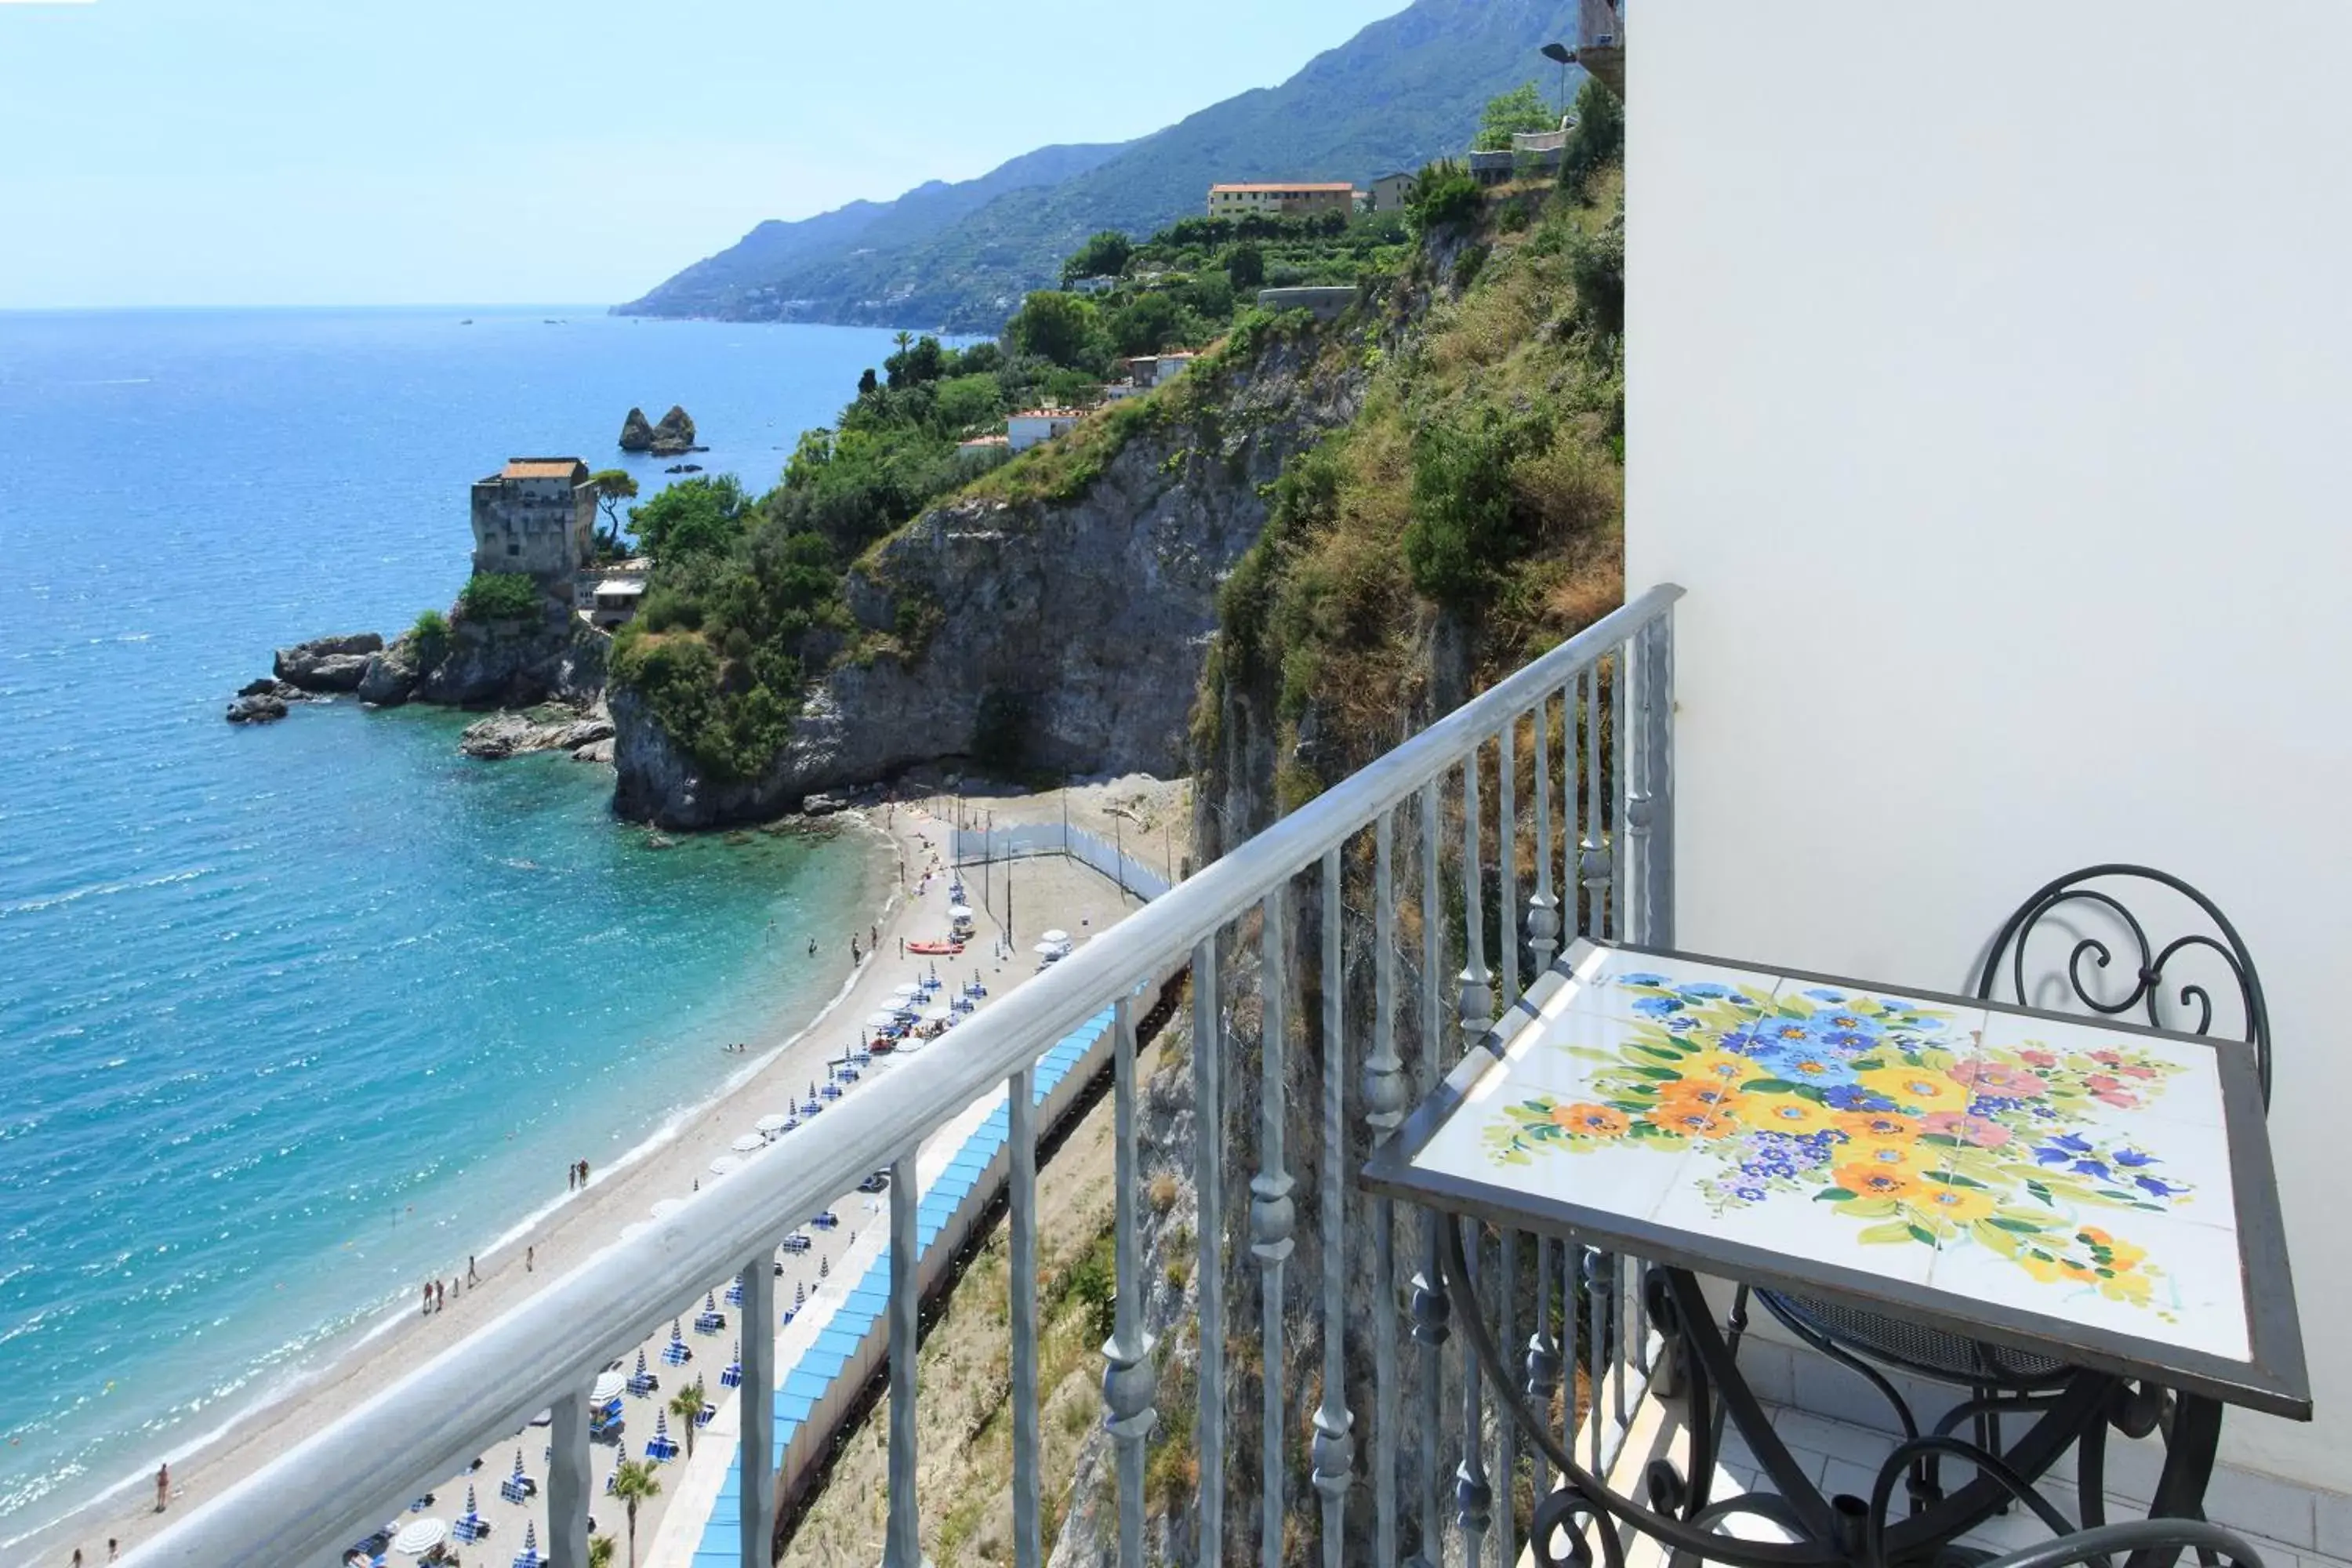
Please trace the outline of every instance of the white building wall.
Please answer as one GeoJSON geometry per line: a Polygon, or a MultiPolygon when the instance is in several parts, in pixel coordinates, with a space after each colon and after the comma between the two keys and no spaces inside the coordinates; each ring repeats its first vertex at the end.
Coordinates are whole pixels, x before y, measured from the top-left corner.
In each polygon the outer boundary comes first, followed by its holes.
{"type": "Polygon", "coordinates": [[[2267,983],[2279,1058],[2273,1125],[2319,1422],[2315,1428],[2232,1411],[2223,1442],[2233,1463],[2346,1492],[2352,1482],[2352,1228],[2342,1221],[2352,1075],[2334,986],[2352,958],[2352,617],[2336,602],[2352,570],[2344,456],[2352,447],[2352,146],[2342,76],[2352,53],[2352,5],[2216,7],[2178,0],[2083,0],[2012,15],[1968,5],[1687,0],[1645,10],[1629,66],[1629,583],[1678,580],[1680,941],[1685,947],[1959,990],[1998,921],[2045,878],[2103,858],[2150,861],[2202,886],[2239,923],[2267,983]]]}

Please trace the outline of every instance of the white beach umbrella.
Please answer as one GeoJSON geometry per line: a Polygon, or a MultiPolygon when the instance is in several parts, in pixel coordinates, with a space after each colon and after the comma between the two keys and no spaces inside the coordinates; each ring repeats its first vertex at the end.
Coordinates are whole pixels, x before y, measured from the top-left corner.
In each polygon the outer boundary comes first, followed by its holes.
{"type": "Polygon", "coordinates": [[[968,906],[960,903],[950,906],[949,913],[952,920],[971,920],[974,918],[974,911],[968,906]]]}
{"type": "Polygon", "coordinates": [[[898,1024],[899,1015],[897,1009],[885,1009],[871,1015],[866,1021],[866,1027],[871,1028],[886,1028],[898,1024]]]}
{"type": "Polygon", "coordinates": [[[602,1405],[625,1393],[626,1380],[620,1372],[609,1372],[599,1374],[592,1386],[591,1404],[602,1405]]]}
{"type": "Polygon", "coordinates": [[[1067,932],[1057,928],[1042,932],[1042,940],[1046,942],[1066,945],[1071,941],[1067,932]]]}
{"type": "Polygon", "coordinates": [[[448,1528],[445,1521],[428,1517],[415,1520],[403,1527],[390,1543],[394,1550],[408,1556],[420,1556],[442,1543],[447,1537],[448,1528]]]}
{"type": "Polygon", "coordinates": [[[778,1134],[790,1129],[794,1124],[792,1117],[782,1114],[771,1114],[761,1117],[755,1123],[756,1129],[763,1134],[778,1134]]]}
{"type": "Polygon", "coordinates": [[[713,1175],[723,1176],[740,1169],[745,1163],[740,1156],[730,1153],[720,1156],[714,1160],[708,1168],[713,1175]]]}
{"type": "Polygon", "coordinates": [[[685,1200],[667,1198],[653,1204],[650,1213],[655,1221],[665,1220],[686,1207],[685,1200]]]}
{"type": "Polygon", "coordinates": [[[730,1148],[738,1152],[746,1154],[758,1152],[766,1147],[767,1140],[757,1132],[740,1134],[731,1141],[730,1148]]]}
{"type": "Polygon", "coordinates": [[[923,1010],[919,1016],[925,1022],[941,1023],[950,1021],[952,1016],[951,1009],[947,1006],[932,1006],[923,1010]]]}
{"type": "Polygon", "coordinates": [[[1066,954],[1066,947],[1063,944],[1045,942],[1042,942],[1034,945],[1034,952],[1050,959],[1056,959],[1066,954]]]}
{"type": "Polygon", "coordinates": [[[893,987],[888,994],[895,997],[905,998],[916,995],[921,990],[919,983],[905,983],[893,987]]]}
{"type": "Polygon", "coordinates": [[[926,1042],[919,1037],[910,1037],[898,1042],[895,1054],[901,1057],[913,1055],[920,1051],[926,1042]]]}

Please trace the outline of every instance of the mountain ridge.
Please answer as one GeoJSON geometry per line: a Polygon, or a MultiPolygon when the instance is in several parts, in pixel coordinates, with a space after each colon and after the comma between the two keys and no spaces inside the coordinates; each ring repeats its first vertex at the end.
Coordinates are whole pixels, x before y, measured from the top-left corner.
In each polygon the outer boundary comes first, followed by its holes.
{"type": "MultiPolygon", "coordinates": [[[[1577,0],[1417,0],[1403,11],[1371,23],[1274,88],[1250,89],[1131,142],[1091,147],[1106,155],[1057,179],[1007,179],[948,220],[876,233],[871,224],[848,230],[852,237],[801,247],[786,258],[744,253],[769,226],[758,227],[737,247],[698,264],[615,312],[855,324],[927,325],[963,331],[995,331],[1031,289],[1053,286],[1060,260],[1097,230],[1119,227],[1139,237],[1201,209],[1207,185],[1216,180],[1346,178],[1363,181],[1467,148],[1486,100],[1531,79],[1549,85],[1553,68],[1534,52],[1545,40],[1577,37],[1577,0]],[[721,273],[734,280],[729,290],[706,286],[721,273]]],[[[1041,149],[982,177],[983,182],[1055,149],[1041,149]]],[[[802,222],[812,226],[852,210],[846,207],[802,222]]]]}

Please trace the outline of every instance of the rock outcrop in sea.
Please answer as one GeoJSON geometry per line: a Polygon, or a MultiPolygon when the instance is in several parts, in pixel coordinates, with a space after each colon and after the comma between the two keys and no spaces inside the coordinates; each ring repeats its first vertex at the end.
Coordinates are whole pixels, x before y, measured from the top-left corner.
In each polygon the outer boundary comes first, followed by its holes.
{"type": "Polygon", "coordinates": [[[649,423],[641,408],[632,406],[625,417],[617,445],[625,451],[648,453],[655,456],[672,457],[706,449],[696,445],[697,433],[694,422],[681,406],[673,405],[657,425],[649,423]]]}
{"type": "Polygon", "coordinates": [[[371,658],[354,689],[363,701],[389,707],[414,700],[465,708],[523,708],[551,700],[585,707],[599,700],[604,691],[607,637],[568,618],[562,624],[517,627],[457,620],[437,649],[421,647],[414,633],[404,633],[371,658]]]}
{"type": "Polygon", "coordinates": [[[384,647],[381,635],[371,632],[321,637],[277,650],[272,666],[275,679],[310,692],[350,692],[358,690],[372,658],[384,647]]]}

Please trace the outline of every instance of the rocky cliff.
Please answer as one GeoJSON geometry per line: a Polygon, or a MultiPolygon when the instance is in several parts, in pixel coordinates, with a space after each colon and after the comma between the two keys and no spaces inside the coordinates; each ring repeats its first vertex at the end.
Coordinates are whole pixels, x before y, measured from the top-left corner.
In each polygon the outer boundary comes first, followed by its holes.
{"type": "Polygon", "coordinates": [[[1361,323],[1276,333],[1219,370],[1214,395],[1171,404],[1167,418],[1142,418],[1087,481],[1062,493],[1028,494],[1021,485],[983,486],[899,530],[852,570],[845,595],[861,629],[830,671],[811,684],[782,750],[761,777],[730,781],[709,776],[674,743],[625,686],[612,692],[620,815],[671,826],[703,827],[777,815],[815,792],[888,778],[917,763],[966,760],[1003,772],[1181,771],[1188,721],[1223,581],[1265,526],[1265,487],[1297,452],[1354,416],[1363,390],[1361,323]]]}
{"type": "Polygon", "coordinates": [[[586,708],[603,695],[609,637],[567,616],[561,624],[454,621],[446,637],[428,647],[413,633],[404,633],[370,658],[354,689],[363,701],[394,707],[410,700],[467,708],[499,707],[521,708],[552,700],[586,708]]]}

